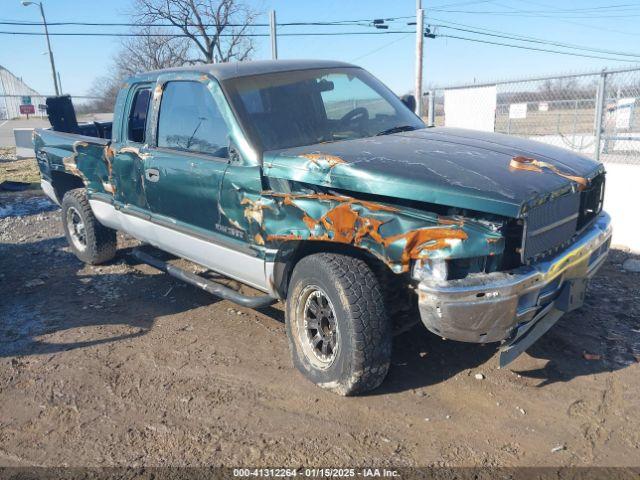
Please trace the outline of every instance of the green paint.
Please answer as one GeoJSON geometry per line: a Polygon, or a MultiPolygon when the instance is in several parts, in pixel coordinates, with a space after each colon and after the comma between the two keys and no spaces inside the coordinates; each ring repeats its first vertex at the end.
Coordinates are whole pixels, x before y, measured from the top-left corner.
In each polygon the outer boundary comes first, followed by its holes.
{"type": "MultiPolygon", "coordinates": [[[[262,155],[250,141],[229,103],[225,93],[216,79],[201,72],[180,71],[160,74],[146,74],[129,79],[117,97],[113,126],[113,139],[109,146],[114,155],[110,159],[106,141],[97,141],[41,130],[35,136],[36,151],[47,153],[51,169],[82,177],[90,194],[111,195],[117,208],[133,209],[159,221],[173,223],[177,228],[252,249],[262,258],[273,258],[273,253],[292,241],[319,241],[347,243],[367,251],[384,261],[396,272],[407,271],[408,242],[411,235],[438,233],[433,240],[425,243],[421,253],[431,258],[462,258],[501,255],[505,244],[498,230],[501,222],[488,223],[460,217],[442,218],[432,212],[394,204],[393,197],[415,199],[419,186],[388,182],[359,173],[349,172],[349,166],[297,157],[265,156],[263,165],[262,155]],[[178,81],[204,82],[215,101],[229,130],[229,143],[237,153],[228,159],[155,147],[159,109],[165,82],[178,81]],[[141,85],[149,85],[153,92],[144,145],[127,140],[127,115],[134,90],[141,85]],[[357,191],[384,194],[386,199],[359,201],[357,191]],[[161,177],[157,183],[145,179],[145,170],[156,169],[161,177]],[[340,188],[343,193],[327,195],[328,188],[340,188]],[[109,161],[113,172],[109,176],[109,161]],[[104,185],[112,185],[112,192],[104,185]]],[[[484,196],[480,193],[476,198],[479,211],[483,206],[484,196]]]]}

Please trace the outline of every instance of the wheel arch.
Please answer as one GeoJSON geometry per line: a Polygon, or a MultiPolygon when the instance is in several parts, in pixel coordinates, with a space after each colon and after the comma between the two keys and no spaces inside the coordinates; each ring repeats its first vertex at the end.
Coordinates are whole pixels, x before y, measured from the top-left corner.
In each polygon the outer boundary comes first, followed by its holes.
{"type": "Polygon", "coordinates": [[[59,171],[52,171],[51,173],[52,185],[59,203],[62,203],[64,196],[68,191],[80,188],[85,188],[85,184],[80,177],[67,172],[59,171]]]}
{"type": "Polygon", "coordinates": [[[404,274],[396,274],[383,262],[365,249],[350,244],[327,241],[307,240],[290,240],[282,243],[275,256],[272,278],[272,290],[282,299],[286,299],[292,272],[298,262],[307,256],[318,253],[332,253],[352,256],[363,260],[379,278],[387,276],[400,276],[404,274]]]}

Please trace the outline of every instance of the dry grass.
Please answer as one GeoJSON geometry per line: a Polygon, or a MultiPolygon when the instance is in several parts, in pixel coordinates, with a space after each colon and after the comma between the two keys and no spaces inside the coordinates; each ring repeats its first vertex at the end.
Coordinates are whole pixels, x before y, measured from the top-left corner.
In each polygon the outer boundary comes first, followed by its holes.
{"type": "Polygon", "coordinates": [[[0,147],[0,183],[7,180],[39,184],[40,178],[39,170],[35,158],[17,160],[15,156],[15,149],[12,147],[0,147]]]}

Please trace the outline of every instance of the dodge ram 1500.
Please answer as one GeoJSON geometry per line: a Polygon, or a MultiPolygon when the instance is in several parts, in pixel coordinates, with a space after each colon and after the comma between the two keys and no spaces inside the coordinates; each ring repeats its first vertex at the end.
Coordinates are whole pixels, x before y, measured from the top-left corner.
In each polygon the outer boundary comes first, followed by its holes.
{"type": "Polygon", "coordinates": [[[137,258],[219,296],[253,308],[286,301],[286,328],[295,366],[315,384],[345,395],[371,390],[382,383],[390,363],[393,323],[398,307],[413,308],[428,330],[447,339],[477,343],[502,342],[500,364],[505,366],[549,329],[564,313],[582,306],[588,280],[605,261],[611,237],[610,218],[602,210],[605,179],[604,166],[576,153],[521,138],[452,128],[429,128],[408,107],[410,99],[401,100],[372,75],[357,66],[333,61],[267,61],[185,67],[141,74],[125,81],[117,97],[113,123],[59,128],[37,130],[33,137],[44,191],[62,207],[62,222],[71,248],[80,259],[93,265],[111,260],[116,252],[116,230],[122,230],[142,241],[264,292],[251,297],[137,250],[137,258]]]}

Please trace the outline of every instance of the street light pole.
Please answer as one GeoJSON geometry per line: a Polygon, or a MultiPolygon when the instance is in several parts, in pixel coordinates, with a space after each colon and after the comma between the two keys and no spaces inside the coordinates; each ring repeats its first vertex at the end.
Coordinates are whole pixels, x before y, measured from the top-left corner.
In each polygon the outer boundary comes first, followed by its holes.
{"type": "Polygon", "coordinates": [[[277,46],[277,32],[276,27],[277,29],[276,18],[276,11],[271,9],[270,14],[270,31],[271,43],[272,59],[278,59],[277,46]]]}
{"type": "Polygon", "coordinates": [[[49,56],[51,65],[53,81],[55,90],[56,96],[59,96],[60,94],[57,78],[54,59],[51,47],[47,24],[45,14],[43,8],[42,2],[23,1],[22,4],[23,6],[38,5],[40,9],[41,14],[43,21],[49,56]]]}
{"type": "Polygon", "coordinates": [[[423,55],[424,33],[424,11],[421,7],[421,0],[416,0],[416,49],[415,53],[416,57],[415,62],[415,84],[416,114],[421,117],[422,115],[422,104],[423,100],[422,93],[423,67],[423,55]]]}

